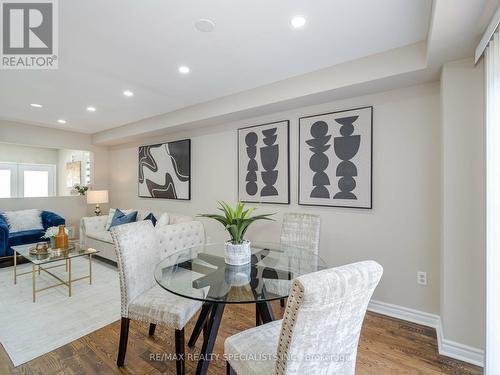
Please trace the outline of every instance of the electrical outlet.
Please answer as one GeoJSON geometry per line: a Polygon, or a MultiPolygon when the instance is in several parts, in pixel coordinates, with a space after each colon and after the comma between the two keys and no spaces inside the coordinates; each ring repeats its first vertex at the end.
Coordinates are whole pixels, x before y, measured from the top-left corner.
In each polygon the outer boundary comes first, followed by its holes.
{"type": "Polygon", "coordinates": [[[422,285],[427,285],[427,273],[423,271],[418,271],[417,274],[417,284],[422,285]]]}

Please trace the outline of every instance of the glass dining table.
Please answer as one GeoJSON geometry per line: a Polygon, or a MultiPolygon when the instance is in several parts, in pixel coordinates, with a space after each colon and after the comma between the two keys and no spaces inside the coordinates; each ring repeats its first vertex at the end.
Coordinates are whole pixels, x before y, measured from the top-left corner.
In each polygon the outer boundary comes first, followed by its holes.
{"type": "Polygon", "coordinates": [[[287,298],[294,278],[326,268],[324,261],[310,251],[278,243],[255,243],[251,244],[251,262],[242,266],[234,266],[226,264],[224,258],[224,243],[208,244],[187,249],[171,255],[160,262],[155,269],[155,279],[162,288],[176,295],[203,302],[201,311],[188,343],[190,347],[194,346],[201,332],[204,332],[203,343],[197,367],[196,374],[206,374],[226,304],[256,304],[256,324],[272,322],[275,318],[271,306],[271,301],[287,298]]]}

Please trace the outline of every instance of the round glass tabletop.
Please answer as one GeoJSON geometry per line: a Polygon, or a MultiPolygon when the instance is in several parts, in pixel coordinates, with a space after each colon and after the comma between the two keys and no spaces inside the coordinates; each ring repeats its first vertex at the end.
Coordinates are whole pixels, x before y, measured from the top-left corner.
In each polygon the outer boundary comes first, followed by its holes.
{"type": "Polygon", "coordinates": [[[234,266],[226,264],[224,260],[224,243],[193,247],[174,254],[166,258],[158,264],[155,270],[155,278],[159,285],[171,293],[184,297],[205,302],[218,303],[254,303],[282,299],[288,297],[292,280],[298,276],[326,268],[326,264],[317,256],[310,251],[276,243],[251,243],[252,254],[250,263],[242,266],[234,266]]]}

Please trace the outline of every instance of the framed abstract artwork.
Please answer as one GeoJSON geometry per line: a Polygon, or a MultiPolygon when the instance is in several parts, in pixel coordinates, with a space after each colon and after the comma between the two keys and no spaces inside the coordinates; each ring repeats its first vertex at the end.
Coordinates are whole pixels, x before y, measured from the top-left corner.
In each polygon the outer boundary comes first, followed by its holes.
{"type": "Polygon", "coordinates": [[[191,143],[190,139],[187,139],[178,141],[154,145],[140,146],[139,149],[138,193],[139,197],[187,200],[191,199],[191,143]]]}
{"type": "Polygon", "coordinates": [[[238,129],[238,199],[244,202],[290,204],[289,157],[289,120],[238,129]]]}
{"type": "Polygon", "coordinates": [[[372,148],[373,106],[299,118],[299,204],[307,205],[360,208],[372,209],[372,148]]]}

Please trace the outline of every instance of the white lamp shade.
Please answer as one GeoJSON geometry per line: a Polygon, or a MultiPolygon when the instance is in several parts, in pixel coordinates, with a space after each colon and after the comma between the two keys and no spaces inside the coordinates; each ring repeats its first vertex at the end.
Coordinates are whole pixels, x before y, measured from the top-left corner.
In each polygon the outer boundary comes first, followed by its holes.
{"type": "Polygon", "coordinates": [[[87,193],[87,203],[90,204],[95,204],[108,203],[108,191],[106,190],[89,190],[87,193]]]}

